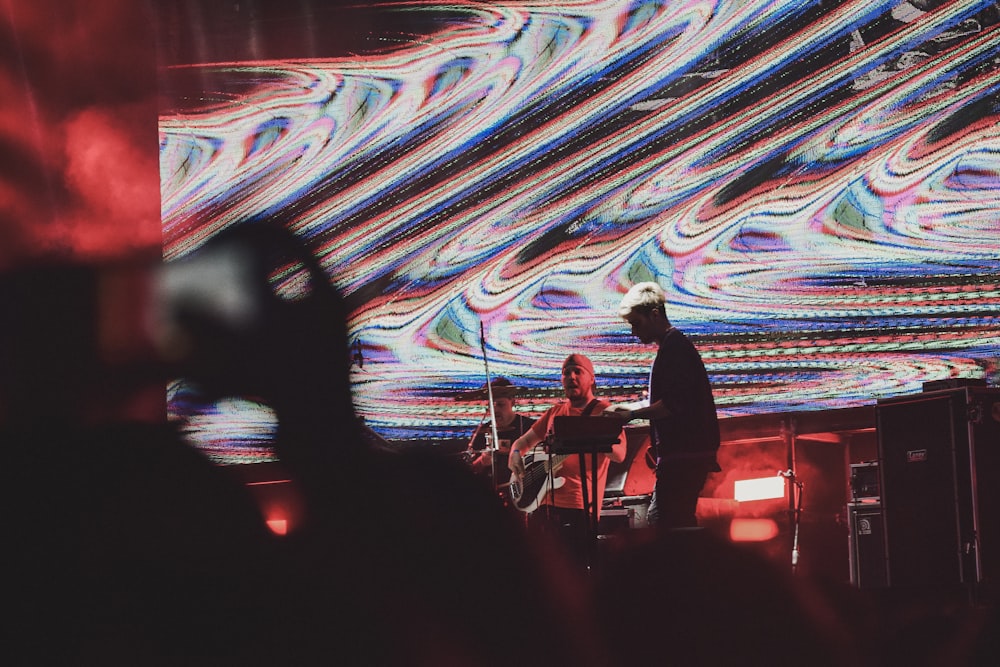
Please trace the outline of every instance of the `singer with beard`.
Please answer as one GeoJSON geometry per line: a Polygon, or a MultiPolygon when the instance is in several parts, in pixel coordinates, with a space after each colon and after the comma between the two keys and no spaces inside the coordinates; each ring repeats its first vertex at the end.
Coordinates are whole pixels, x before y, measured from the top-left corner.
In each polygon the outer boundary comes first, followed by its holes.
{"type": "MultiPolygon", "coordinates": [[[[588,465],[584,480],[578,456],[570,455],[561,459],[553,474],[565,480],[563,485],[545,494],[539,507],[528,515],[528,529],[530,533],[552,535],[557,543],[568,549],[568,554],[584,567],[589,565],[591,532],[590,517],[584,503],[584,488],[591,489],[594,470],[588,465]]],[[[548,440],[552,430],[554,418],[560,416],[600,416],[610,404],[594,396],[595,381],[593,363],[583,354],[570,354],[562,364],[561,379],[566,399],[547,410],[524,435],[512,443],[508,465],[515,479],[522,479],[526,472],[524,457],[531,450],[544,441],[548,440]]],[[[599,512],[603,497],[610,461],[622,462],[626,455],[626,437],[623,429],[610,453],[598,453],[596,463],[597,485],[597,497],[593,499],[599,512]]]]}

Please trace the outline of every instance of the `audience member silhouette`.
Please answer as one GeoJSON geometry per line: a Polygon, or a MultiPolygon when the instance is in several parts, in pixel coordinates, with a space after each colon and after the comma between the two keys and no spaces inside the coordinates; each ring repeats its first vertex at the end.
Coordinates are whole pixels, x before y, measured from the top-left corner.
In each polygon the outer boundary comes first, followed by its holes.
{"type": "Polygon", "coordinates": [[[808,580],[794,578],[757,552],[732,543],[704,529],[648,532],[639,540],[606,556],[606,563],[595,586],[594,602],[602,627],[609,637],[631,637],[615,646],[616,665],[669,664],[692,666],[787,664],[849,666],[875,665],[865,660],[841,613],[808,580]]]}
{"type": "Polygon", "coordinates": [[[208,341],[187,372],[211,392],[252,394],[263,397],[274,408],[278,421],[276,451],[305,498],[306,518],[300,529],[283,541],[291,561],[287,571],[288,608],[300,608],[286,628],[305,655],[326,655],[355,664],[555,664],[569,660],[576,664],[607,664],[587,617],[589,605],[575,605],[573,616],[561,611],[566,597],[581,595],[554,554],[546,554],[541,568],[536,563],[536,546],[524,542],[520,526],[494,495],[458,461],[422,450],[392,451],[365,446],[351,400],[345,304],[313,258],[286,232],[264,224],[247,224],[219,236],[202,251],[207,256],[236,248],[250,257],[250,279],[259,295],[262,325],[250,334],[197,312],[189,300],[178,316],[183,328],[208,341]],[[293,299],[276,298],[270,277],[279,268],[300,265],[307,275],[308,295],[293,299]],[[509,626],[529,608],[537,615],[539,626],[514,647],[505,640],[509,626]],[[515,579],[508,596],[498,600],[469,583],[481,581],[484,575],[515,579]]]}
{"type": "Polygon", "coordinates": [[[128,370],[106,364],[92,349],[100,280],[89,270],[31,272],[29,279],[50,289],[21,289],[25,275],[10,276],[3,289],[9,313],[41,312],[44,318],[16,318],[24,325],[5,344],[5,362],[18,370],[3,387],[5,406],[31,409],[19,416],[8,409],[5,438],[19,479],[13,491],[31,505],[15,523],[24,588],[13,598],[31,657],[106,664],[238,660],[241,664],[338,662],[344,664],[609,664],[587,604],[563,604],[582,593],[555,555],[541,557],[497,499],[456,460],[423,451],[394,452],[369,447],[351,405],[345,303],[312,258],[289,232],[261,221],[251,221],[219,234],[190,257],[168,267],[161,298],[166,306],[153,358],[128,370]],[[277,417],[276,452],[305,503],[299,528],[283,538],[272,537],[244,486],[188,446],[165,419],[137,422],[106,406],[103,424],[88,419],[89,390],[124,383],[118,405],[177,373],[192,381],[207,398],[250,395],[271,405],[277,417]],[[510,595],[498,600],[467,584],[485,573],[511,580],[510,595]],[[527,608],[537,620],[515,646],[506,639],[510,628],[527,608]],[[210,290],[197,287],[198,264],[215,266],[210,290]],[[281,276],[302,273],[306,290],[283,291],[281,276]],[[241,314],[218,305],[219,290],[248,306],[241,314]],[[64,338],[87,350],[89,362],[74,362],[76,350],[59,350],[64,338]],[[16,362],[26,353],[33,363],[16,362]]]}
{"type": "Polygon", "coordinates": [[[10,567],[13,655],[30,664],[134,663],[150,657],[217,656],[267,630],[269,607],[246,582],[257,581],[273,542],[244,486],[186,445],[166,419],[163,401],[166,369],[143,345],[116,347],[114,330],[132,327],[116,296],[131,292],[113,286],[139,286],[149,267],[122,264],[101,266],[38,266],[3,275],[0,298],[7,323],[0,334],[2,426],[10,521],[8,537],[15,546],[10,567]],[[122,319],[108,321],[110,311],[122,319]],[[219,622],[239,618],[241,623],[219,622]]]}

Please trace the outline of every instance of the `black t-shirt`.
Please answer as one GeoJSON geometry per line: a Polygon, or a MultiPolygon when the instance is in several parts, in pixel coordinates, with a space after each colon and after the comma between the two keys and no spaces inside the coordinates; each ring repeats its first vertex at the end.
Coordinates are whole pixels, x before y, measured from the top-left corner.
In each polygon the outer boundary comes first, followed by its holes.
{"type": "MultiPolygon", "coordinates": [[[[480,466],[475,463],[478,456],[473,458],[473,468],[479,473],[490,475],[493,469],[498,470],[497,481],[509,476],[508,463],[510,445],[518,438],[530,429],[535,420],[523,415],[516,415],[512,423],[504,428],[498,428],[497,433],[499,451],[495,453],[493,465],[484,464],[480,466]]],[[[478,453],[487,448],[487,434],[492,435],[492,428],[490,422],[484,422],[478,430],[471,444],[471,449],[478,453]]]]}
{"type": "MultiPolygon", "coordinates": [[[[511,443],[530,429],[535,420],[526,416],[518,414],[510,424],[503,428],[498,428],[497,432],[497,436],[499,440],[498,449],[509,450],[511,443]]],[[[486,448],[486,438],[487,434],[492,435],[492,427],[490,422],[485,422],[479,429],[475,437],[472,442],[471,448],[476,451],[480,451],[486,448]]]]}
{"type": "Polygon", "coordinates": [[[714,400],[706,369],[698,351],[687,337],[679,330],[672,328],[665,335],[661,342],[651,370],[649,399],[651,404],[659,400],[670,410],[670,417],[650,421],[653,441],[660,459],[681,458],[703,455],[713,457],[720,444],[720,433],[714,400]]]}

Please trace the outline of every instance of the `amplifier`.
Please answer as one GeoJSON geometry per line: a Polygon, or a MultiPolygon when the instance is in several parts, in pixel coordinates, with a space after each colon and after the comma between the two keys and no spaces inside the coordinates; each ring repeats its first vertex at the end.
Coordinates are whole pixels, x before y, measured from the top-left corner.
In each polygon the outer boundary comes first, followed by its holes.
{"type": "Polygon", "coordinates": [[[633,522],[634,510],[627,508],[611,508],[609,509],[602,509],[598,526],[598,533],[604,535],[620,532],[623,530],[631,528],[633,522]]]}
{"type": "Polygon", "coordinates": [[[871,589],[885,588],[888,584],[888,572],[885,539],[884,517],[881,505],[870,503],[848,503],[849,519],[849,541],[850,581],[856,588],[871,589]]]}
{"type": "Polygon", "coordinates": [[[969,388],[882,399],[875,405],[881,487],[880,502],[884,514],[889,585],[893,587],[970,585],[996,587],[1000,582],[1000,459],[1000,388],[969,388]]]}
{"type": "Polygon", "coordinates": [[[928,381],[922,384],[922,392],[929,392],[970,387],[982,388],[987,386],[987,382],[985,379],[965,378],[950,378],[942,380],[928,381]]]}
{"type": "Polygon", "coordinates": [[[878,461],[873,461],[854,464],[850,464],[850,484],[852,499],[854,501],[859,501],[863,499],[876,499],[880,497],[879,474],[878,461]]]}

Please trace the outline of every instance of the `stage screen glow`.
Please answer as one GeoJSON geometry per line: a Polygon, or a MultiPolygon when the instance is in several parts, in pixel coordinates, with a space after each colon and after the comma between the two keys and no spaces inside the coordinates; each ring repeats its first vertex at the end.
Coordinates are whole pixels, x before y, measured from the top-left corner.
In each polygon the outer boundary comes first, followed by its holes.
{"type": "MultiPolygon", "coordinates": [[[[160,171],[165,257],[184,257],[217,231],[263,213],[275,217],[302,237],[355,308],[348,326],[356,359],[353,381],[357,409],[372,429],[389,440],[466,438],[482,416],[484,404],[455,401],[457,393],[482,385],[487,369],[525,388],[518,409],[540,412],[560,395],[559,365],[568,352],[583,352],[595,362],[600,395],[616,400],[641,399],[654,349],[637,344],[615,312],[620,297],[635,281],[656,280],[668,291],[670,320],[693,338],[709,368],[720,416],[870,405],[881,397],[918,392],[925,381],[990,376],[1000,349],[1000,30],[995,2],[772,1],[710,2],[605,0],[566,2],[414,2],[359,6],[251,3],[194,14],[191,3],[164,3],[158,16],[161,33],[160,171]]],[[[267,441],[261,408],[228,406],[216,418],[250,423],[246,445],[267,441]]],[[[171,409],[184,411],[184,390],[174,387],[171,409]]]]}

